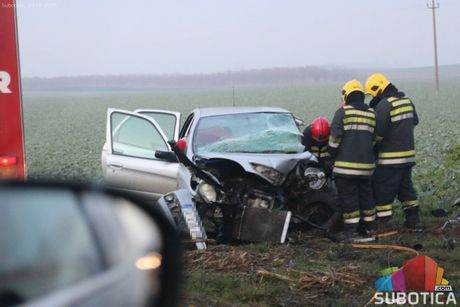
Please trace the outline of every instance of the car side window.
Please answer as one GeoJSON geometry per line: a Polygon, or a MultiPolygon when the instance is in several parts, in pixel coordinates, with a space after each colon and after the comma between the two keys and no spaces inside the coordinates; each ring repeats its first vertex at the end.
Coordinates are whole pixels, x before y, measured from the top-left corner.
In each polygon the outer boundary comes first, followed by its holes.
{"type": "Polygon", "coordinates": [[[153,118],[158,124],[163,131],[163,132],[169,140],[174,140],[174,136],[176,123],[176,118],[177,117],[172,114],[161,113],[155,112],[139,112],[142,114],[153,118]]]}
{"type": "Polygon", "coordinates": [[[114,112],[111,116],[112,149],[114,154],[130,156],[141,158],[155,159],[155,151],[160,150],[166,151],[168,148],[166,143],[162,136],[155,126],[149,121],[144,118],[132,115],[114,112]]]}
{"type": "Polygon", "coordinates": [[[190,129],[191,125],[193,121],[194,116],[193,115],[195,114],[191,113],[187,118],[181,130],[179,135],[179,139],[180,139],[186,136],[190,129]]]}
{"type": "Polygon", "coordinates": [[[78,205],[78,201],[72,192],[64,191],[55,191],[51,194],[45,190],[32,190],[28,193],[14,193],[0,192],[0,206],[2,214],[0,216],[0,250],[9,252],[1,254],[0,269],[0,306],[21,304],[84,280],[102,271],[102,262],[88,225],[78,205]]]}

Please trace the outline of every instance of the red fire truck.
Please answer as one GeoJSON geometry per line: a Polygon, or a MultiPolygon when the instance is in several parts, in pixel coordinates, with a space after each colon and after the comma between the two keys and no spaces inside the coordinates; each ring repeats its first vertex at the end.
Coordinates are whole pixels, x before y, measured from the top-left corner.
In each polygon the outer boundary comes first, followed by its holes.
{"type": "Polygon", "coordinates": [[[26,176],[23,130],[21,90],[17,33],[16,14],[16,7],[15,0],[0,0],[0,179],[17,179],[24,180],[26,176]]]}

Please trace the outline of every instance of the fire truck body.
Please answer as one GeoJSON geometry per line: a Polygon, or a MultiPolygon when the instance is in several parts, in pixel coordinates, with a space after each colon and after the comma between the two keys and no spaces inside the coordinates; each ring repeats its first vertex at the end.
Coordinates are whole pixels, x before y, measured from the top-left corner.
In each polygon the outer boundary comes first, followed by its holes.
{"type": "Polygon", "coordinates": [[[18,47],[15,2],[14,0],[0,0],[0,179],[17,179],[24,180],[26,176],[23,133],[21,90],[18,47]]]}

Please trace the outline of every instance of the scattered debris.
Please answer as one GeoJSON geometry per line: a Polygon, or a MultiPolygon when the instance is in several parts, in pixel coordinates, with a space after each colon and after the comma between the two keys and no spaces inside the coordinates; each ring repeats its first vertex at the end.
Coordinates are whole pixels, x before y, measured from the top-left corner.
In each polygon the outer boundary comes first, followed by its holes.
{"type": "Polygon", "coordinates": [[[457,212],[455,217],[450,218],[443,223],[442,226],[437,227],[432,231],[436,234],[442,234],[444,235],[449,234],[451,235],[460,237],[460,214],[457,212]]]}
{"type": "Polygon", "coordinates": [[[454,205],[452,206],[456,206],[460,207],[460,197],[454,201],[454,205]]]}
{"type": "Polygon", "coordinates": [[[443,231],[449,226],[459,225],[460,223],[460,215],[458,215],[453,219],[447,220],[444,224],[441,229],[443,231]]]}
{"type": "Polygon", "coordinates": [[[431,214],[435,217],[444,217],[448,215],[450,213],[448,212],[444,209],[440,208],[436,208],[436,209],[431,210],[431,214]]]}
{"type": "Polygon", "coordinates": [[[442,249],[444,249],[448,251],[453,251],[455,246],[456,241],[453,239],[448,239],[444,240],[444,241],[442,245],[442,249]]]}
{"type": "Polygon", "coordinates": [[[329,267],[325,268],[318,268],[319,260],[314,258],[307,261],[312,263],[314,268],[308,269],[301,269],[295,268],[295,262],[292,260],[302,254],[300,250],[285,245],[273,246],[262,252],[256,249],[242,249],[237,247],[221,245],[219,246],[213,246],[206,250],[199,250],[187,251],[185,255],[186,266],[188,271],[193,271],[204,270],[218,272],[231,271],[243,274],[256,274],[261,276],[261,278],[268,277],[274,278],[296,284],[292,286],[300,290],[318,290],[326,291],[338,283],[345,284],[352,287],[365,285],[365,281],[359,273],[360,266],[350,265],[338,268],[329,267]]]}
{"type": "Polygon", "coordinates": [[[262,253],[256,250],[244,250],[231,246],[222,245],[210,247],[206,250],[199,250],[187,251],[185,256],[187,269],[192,271],[199,270],[224,271],[255,271],[260,268],[270,268],[289,265],[294,257],[295,250],[286,245],[274,246],[267,251],[262,253]]]}
{"type": "Polygon", "coordinates": [[[311,289],[315,288],[322,289],[326,287],[333,287],[338,282],[353,286],[359,286],[364,284],[365,282],[355,271],[361,267],[357,266],[353,266],[349,265],[335,270],[313,270],[303,271],[292,269],[287,269],[287,275],[271,272],[263,269],[257,270],[257,275],[267,276],[288,282],[297,284],[300,289],[311,289]]]}

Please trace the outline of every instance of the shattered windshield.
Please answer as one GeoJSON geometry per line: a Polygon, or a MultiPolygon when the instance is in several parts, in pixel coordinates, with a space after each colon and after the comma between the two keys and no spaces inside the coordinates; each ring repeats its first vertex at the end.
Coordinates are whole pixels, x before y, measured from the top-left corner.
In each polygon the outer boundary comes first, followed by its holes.
{"type": "Polygon", "coordinates": [[[193,149],[196,154],[202,154],[211,152],[230,153],[298,153],[303,151],[304,147],[301,143],[301,135],[291,113],[243,113],[241,114],[234,114],[205,117],[200,120],[195,131],[193,145],[193,149]]]}

